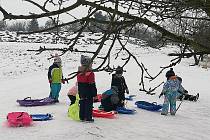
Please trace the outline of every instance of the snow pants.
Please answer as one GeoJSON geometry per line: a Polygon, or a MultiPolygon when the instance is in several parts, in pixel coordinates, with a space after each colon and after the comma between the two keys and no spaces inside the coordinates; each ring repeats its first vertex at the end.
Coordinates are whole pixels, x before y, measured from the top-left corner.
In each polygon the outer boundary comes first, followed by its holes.
{"type": "Polygon", "coordinates": [[[170,113],[171,115],[175,115],[176,111],[176,94],[166,94],[164,98],[163,108],[162,109],[162,113],[160,114],[165,115],[169,114],[168,113],[169,106],[170,104],[170,113]]]}
{"type": "Polygon", "coordinates": [[[79,113],[80,120],[91,120],[92,118],[92,112],[93,102],[93,98],[83,98],[85,99],[80,99],[79,104],[80,104],[80,108],[79,113]]]}
{"type": "Polygon", "coordinates": [[[53,99],[58,100],[59,97],[59,93],[61,89],[61,83],[51,83],[50,87],[51,89],[51,91],[49,97],[53,99]]]}

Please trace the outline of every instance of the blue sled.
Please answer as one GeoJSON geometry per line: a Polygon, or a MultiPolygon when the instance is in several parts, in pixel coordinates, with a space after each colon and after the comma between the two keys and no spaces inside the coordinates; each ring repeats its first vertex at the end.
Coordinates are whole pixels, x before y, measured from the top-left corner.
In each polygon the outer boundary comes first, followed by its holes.
{"type": "Polygon", "coordinates": [[[52,115],[47,113],[48,114],[33,114],[29,115],[31,116],[33,121],[43,121],[52,120],[53,118],[53,116],[52,115]]]}
{"type": "Polygon", "coordinates": [[[132,101],[133,99],[133,97],[137,96],[135,95],[130,95],[127,97],[125,97],[125,100],[129,100],[132,101]]]}
{"type": "Polygon", "coordinates": [[[127,109],[123,107],[117,107],[116,111],[120,114],[133,114],[137,111],[134,109],[127,109]]]}
{"type": "Polygon", "coordinates": [[[143,109],[151,111],[157,111],[161,109],[162,107],[162,105],[157,105],[157,103],[155,102],[151,103],[144,101],[137,101],[136,100],[135,105],[137,105],[137,107],[143,109]]]}

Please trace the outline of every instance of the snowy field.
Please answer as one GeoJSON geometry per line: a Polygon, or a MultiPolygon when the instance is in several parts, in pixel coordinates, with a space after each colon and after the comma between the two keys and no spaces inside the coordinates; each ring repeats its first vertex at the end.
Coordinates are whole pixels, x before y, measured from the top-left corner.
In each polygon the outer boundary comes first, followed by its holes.
{"type": "MultiPolygon", "coordinates": [[[[32,52],[27,52],[26,49],[37,48],[42,44],[16,43],[5,43],[1,42],[0,45],[0,103],[0,121],[1,125],[0,130],[0,139],[3,140],[64,140],[70,139],[75,140],[125,140],[186,140],[208,140],[210,136],[210,92],[209,79],[210,75],[210,71],[197,66],[193,67],[188,66],[193,63],[193,59],[184,60],[178,65],[174,67],[175,73],[183,78],[183,86],[192,94],[200,93],[200,99],[196,102],[184,101],[175,116],[163,116],[158,112],[152,112],[140,109],[134,105],[135,101],[142,100],[152,102],[163,103],[163,98],[157,98],[162,89],[162,86],[156,90],[157,94],[153,95],[147,95],[139,91],[140,68],[132,61],[126,67],[126,71],[124,75],[131,94],[136,96],[133,101],[128,101],[127,108],[137,109],[137,113],[133,115],[126,115],[118,114],[115,119],[94,118],[96,122],[90,123],[76,122],[67,117],[67,113],[69,101],[66,95],[70,87],[74,85],[76,79],[69,81],[69,84],[64,84],[60,93],[60,102],[54,105],[35,107],[21,107],[16,102],[17,99],[22,99],[29,96],[33,98],[43,98],[49,96],[49,85],[47,77],[48,67],[52,64],[52,60],[47,60],[52,52],[45,52],[37,56],[32,52]],[[43,113],[51,113],[54,117],[52,121],[35,122],[29,127],[25,127],[11,128],[6,126],[6,117],[8,113],[14,111],[26,111],[30,114],[43,113]]],[[[160,51],[152,49],[141,48],[130,44],[131,49],[138,57],[140,62],[144,63],[150,73],[154,75],[159,71],[160,66],[167,66],[171,59],[166,55],[172,49],[163,49],[160,51]]],[[[79,64],[80,54],[68,53],[62,57],[64,78],[72,72],[76,71],[79,64]]],[[[110,87],[111,75],[104,72],[96,73],[96,85],[99,93],[103,92],[110,87]]],[[[150,85],[157,85],[165,80],[165,71],[150,85]]],[[[93,64],[93,68],[99,64],[97,59],[93,64]]],[[[48,46],[56,47],[59,45],[45,44],[43,45],[48,46]]],[[[97,108],[100,104],[95,102],[94,106],[97,108]]],[[[123,63],[117,61],[112,63],[123,63]]],[[[177,105],[181,102],[177,100],[177,105]]],[[[151,86],[147,83],[146,87],[151,86]]],[[[123,53],[121,57],[125,57],[123,53]]]]}

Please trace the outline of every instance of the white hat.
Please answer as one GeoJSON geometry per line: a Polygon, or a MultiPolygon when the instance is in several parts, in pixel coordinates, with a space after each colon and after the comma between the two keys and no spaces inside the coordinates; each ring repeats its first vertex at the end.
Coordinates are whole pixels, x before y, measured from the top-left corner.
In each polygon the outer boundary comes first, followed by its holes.
{"type": "Polygon", "coordinates": [[[54,63],[61,63],[62,61],[59,55],[56,53],[54,57],[54,63]]]}

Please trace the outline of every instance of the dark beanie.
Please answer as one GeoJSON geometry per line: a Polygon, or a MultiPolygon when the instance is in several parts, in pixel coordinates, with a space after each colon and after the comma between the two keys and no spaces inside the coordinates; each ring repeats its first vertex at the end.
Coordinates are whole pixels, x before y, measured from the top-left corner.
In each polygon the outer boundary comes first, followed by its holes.
{"type": "Polygon", "coordinates": [[[123,72],[123,68],[119,66],[116,68],[116,74],[122,74],[123,72]]]}
{"type": "Polygon", "coordinates": [[[170,67],[170,70],[166,72],[166,76],[165,74],[166,78],[170,78],[171,76],[175,76],[175,74],[172,67],[171,69],[170,67]]]}
{"type": "Polygon", "coordinates": [[[86,66],[91,62],[91,58],[88,56],[81,55],[81,57],[80,61],[82,66],[86,66]]]}

